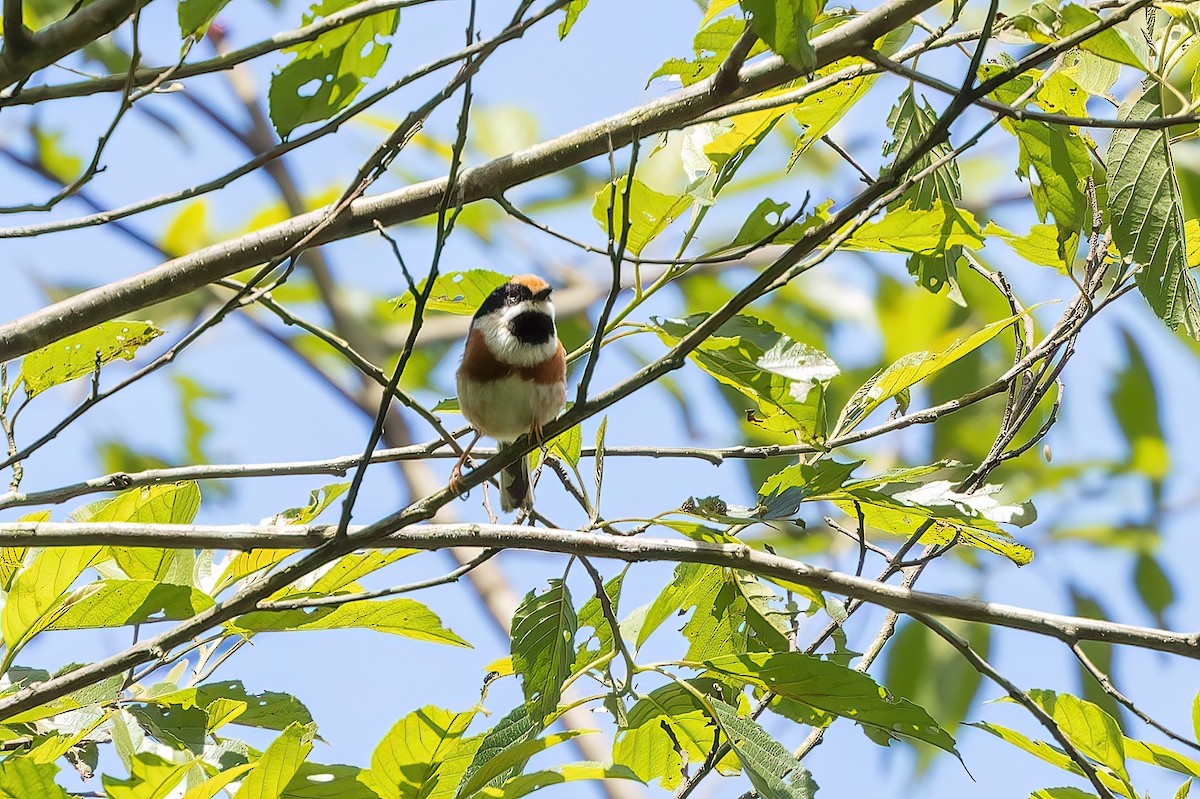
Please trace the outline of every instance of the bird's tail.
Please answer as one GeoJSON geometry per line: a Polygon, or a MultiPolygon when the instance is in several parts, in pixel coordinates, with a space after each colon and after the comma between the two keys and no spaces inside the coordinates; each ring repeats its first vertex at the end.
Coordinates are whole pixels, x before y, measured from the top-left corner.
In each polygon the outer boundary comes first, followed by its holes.
{"type": "Polygon", "coordinates": [[[523,456],[516,462],[504,468],[499,476],[501,510],[506,513],[511,512],[519,508],[528,509],[532,507],[532,491],[528,457],[523,456]]]}

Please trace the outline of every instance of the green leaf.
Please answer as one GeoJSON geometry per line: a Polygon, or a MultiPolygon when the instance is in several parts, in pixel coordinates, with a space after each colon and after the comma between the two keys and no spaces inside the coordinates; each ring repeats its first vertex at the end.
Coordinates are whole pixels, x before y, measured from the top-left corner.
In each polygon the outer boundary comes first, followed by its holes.
{"type": "Polygon", "coordinates": [[[749,17],[749,24],[754,33],[791,66],[805,75],[812,71],[816,62],[816,55],[808,39],[810,30],[824,7],[824,0],[740,0],[740,4],[749,17]]]}
{"type": "Polygon", "coordinates": [[[196,786],[187,791],[182,799],[213,799],[232,783],[243,778],[246,772],[254,768],[255,763],[244,763],[232,767],[218,773],[196,786]]]}
{"type": "MultiPolygon", "coordinates": [[[[1032,197],[1039,220],[1045,221],[1048,215],[1053,217],[1058,233],[1058,249],[1061,260],[1069,262],[1073,259],[1081,230],[1091,217],[1086,191],[1086,182],[1092,171],[1090,152],[1086,143],[1074,128],[1031,120],[1017,121],[1005,118],[1000,125],[1017,137],[1020,157],[1017,175],[1030,180],[1032,197]],[[1032,183],[1030,167],[1037,173],[1040,183],[1032,183]]],[[[1039,70],[1032,70],[999,87],[991,96],[999,102],[1012,105],[1043,76],[1039,70]]],[[[1004,70],[1010,63],[990,65],[981,68],[981,77],[985,80],[1004,70]]],[[[1032,99],[1045,109],[1061,112],[1062,108],[1039,93],[1032,99]]]]}
{"type": "Polygon", "coordinates": [[[1125,754],[1130,759],[1155,765],[1196,778],[1200,778],[1200,763],[1192,759],[1158,744],[1136,740],[1128,738],[1123,738],[1122,743],[1125,754]]]}
{"type": "Polygon", "coordinates": [[[339,482],[326,485],[311,491],[308,503],[304,506],[285,509],[275,516],[272,520],[273,524],[305,525],[312,522],[340,496],[350,488],[350,482],[339,482]]]}
{"type": "Polygon", "coordinates": [[[844,435],[852,430],[873,411],[891,398],[984,345],[1020,318],[1021,313],[990,324],[961,339],[957,339],[949,346],[937,352],[921,351],[902,356],[897,361],[875,374],[854,393],[843,409],[835,428],[835,436],[844,435]]]}
{"type": "Polygon", "coordinates": [[[6,647],[5,656],[0,671],[7,671],[18,651],[32,638],[51,624],[65,609],[64,604],[71,586],[84,570],[97,560],[104,548],[97,546],[82,547],[56,547],[40,550],[14,579],[0,615],[0,626],[6,647]]]}
{"type": "Polygon", "coordinates": [[[306,707],[295,697],[287,693],[267,691],[256,693],[248,692],[241,681],[209,683],[146,697],[143,701],[164,706],[177,706],[186,709],[198,707],[213,715],[214,704],[222,702],[242,703],[247,707],[231,722],[237,725],[282,731],[294,722],[303,725],[312,722],[312,716],[306,707]]]}
{"type": "MultiPolygon", "coordinates": [[[[663,232],[668,226],[691,206],[693,198],[690,194],[672,195],[659,193],[635,177],[629,196],[630,223],[626,244],[627,253],[638,256],[647,244],[663,232]]],[[[624,224],[625,194],[629,176],[622,176],[614,183],[609,183],[601,187],[595,196],[592,211],[593,217],[604,231],[612,236],[614,243],[620,242],[624,224]],[[612,212],[612,229],[609,231],[609,210],[611,206],[612,212]]]]}
{"type": "Polygon", "coordinates": [[[807,769],[789,752],[752,719],[739,716],[735,708],[718,699],[710,699],[714,716],[755,789],[763,799],[812,799],[818,787],[807,769]]]}
{"type": "Polygon", "coordinates": [[[165,799],[195,765],[194,761],[190,759],[182,763],[172,762],[150,752],[140,752],[135,754],[130,762],[130,777],[126,779],[117,779],[106,775],[102,776],[106,794],[111,799],[165,799]]]}
{"type": "Polygon", "coordinates": [[[378,795],[357,779],[364,771],[354,766],[338,764],[329,765],[309,762],[304,762],[283,791],[281,799],[379,799],[378,795]]]}
{"type": "MultiPolygon", "coordinates": [[[[758,421],[766,430],[794,433],[805,441],[825,438],[824,385],[838,373],[838,366],[824,352],[780,333],[766,321],[742,314],[722,324],[713,336],[706,339],[688,356],[702,369],[723,384],[735,389],[752,400],[766,418],[758,421]]],[[[655,319],[658,336],[669,346],[673,346],[695,329],[708,315],[696,314],[683,319],[655,319]]]]}
{"type": "MultiPolygon", "coordinates": [[[[348,106],[371,78],[378,72],[386,58],[390,45],[383,40],[395,33],[400,15],[395,9],[376,14],[327,32],[313,41],[285,48],[283,52],[296,56],[291,62],[283,66],[272,76],[268,96],[270,117],[279,135],[284,138],[301,125],[327,119],[348,106]]],[[[318,0],[304,15],[302,25],[306,26],[353,5],[354,0],[318,0]]]]}
{"type": "MultiPolygon", "coordinates": [[[[469,761],[464,764],[460,761],[455,765],[462,765],[461,776],[454,786],[455,790],[449,795],[459,799],[466,799],[461,790],[462,786],[493,761],[504,756],[510,750],[534,739],[544,727],[544,719],[534,719],[529,715],[527,704],[521,704],[499,721],[495,726],[482,736],[477,736],[463,741],[464,750],[470,749],[469,761]]],[[[498,772],[487,784],[498,787],[521,770],[521,764],[514,764],[498,772]]],[[[436,790],[435,795],[442,793],[436,790]]]]}
{"type": "Polygon", "coordinates": [[[829,713],[848,718],[862,725],[876,728],[890,736],[899,735],[926,742],[957,755],[954,739],[935,722],[924,709],[906,700],[894,697],[867,675],[826,660],[799,652],[734,654],[707,661],[702,665],[713,671],[759,685],[781,696],[829,713]]]}
{"type": "Polygon", "coordinates": [[[178,22],[182,37],[203,35],[214,18],[227,5],[230,0],[179,0],[177,11],[178,22]]]}
{"type": "Polygon", "coordinates": [[[370,768],[361,773],[358,779],[373,790],[381,799],[425,799],[442,781],[440,770],[443,760],[456,746],[475,715],[475,710],[455,713],[430,705],[406,715],[396,723],[374,750],[370,768]]]}
{"type": "Polygon", "coordinates": [[[1095,794],[1070,787],[1058,787],[1038,790],[1031,794],[1030,799],[1096,799],[1095,794]]]}
{"type": "Polygon", "coordinates": [[[926,210],[915,207],[911,202],[889,210],[881,220],[864,223],[841,245],[842,249],[922,254],[929,255],[940,254],[955,246],[965,246],[972,249],[981,249],[984,244],[982,233],[971,213],[945,202],[935,201],[926,210]]]}
{"type": "Polygon", "coordinates": [[[28,758],[11,756],[0,762],[0,799],[68,799],[67,792],[54,781],[60,767],[51,763],[36,763],[28,758]]]}
{"type": "Polygon", "coordinates": [[[1126,768],[1124,740],[1119,724],[1114,718],[1092,703],[1086,702],[1068,694],[1057,694],[1053,691],[1031,690],[1028,695],[1052,717],[1064,735],[1084,754],[1109,768],[1125,781],[1130,781],[1126,768]]]}
{"type": "Polygon", "coordinates": [[[922,502],[921,488],[915,496],[910,491],[891,495],[872,490],[847,487],[843,495],[829,498],[852,519],[861,509],[868,527],[909,539],[922,527],[928,525],[920,539],[920,543],[945,545],[953,542],[1003,555],[1021,567],[1032,561],[1033,551],[1016,541],[992,520],[961,500],[965,495],[950,494],[948,502],[933,503],[934,496],[922,502]]]}
{"type": "MultiPolygon", "coordinates": [[[[1118,29],[1110,27],[1086,39],[1079,44],[1080,49],[1114,62],[1132,67],[1143,72],[1147,69],[1143,59],[1135,52],[1130,42],[1118,29]]],[[[1074,3],[1068,3],[1060,9],[1062,24],[1058,32],[1061,37],[1065,38],[1097,22],[1101,19],[1094,11],[1074,3]]]]}
{"type": "Polygon", "coordinates": [[[27,396],[33,397],[51,387],[93,374],[98,367],[118,359],[132,360],[137,350],[164,333],[151,323],[128,320],[115,320],[101,324],[48,345],[27,355],[21,363],[21,375],[27,396]]]}
{"type": "Polygon", "coordinates": [[[558,35],[560,40],[564,39],[569,33],[575,24],[580,14],[588,4],[588,0],[570,0],[564,8],[564,18],[560,23],[558,29],[558,35]]]}
{"type": "MultiPolygon", "coordinates": [[[[1112,222],[1113,242],[1124,256],[1141,267],[1137,275],[1137,285],[1155,313],[1173,330],[1182,325],[1190,336],[1200,339],[1200,293],[1188,269],[1182,201],[1170,150],[1168,130],[1119,129],[1113,132],[1107,153],[1109,211],[1112,222]]],[[[1118,120],[1141,121],[1162,117],[1160,89],[1155,84],[1120,107],[1118,120]]]]}
{"type": "MultiPolygon", "coordinates": [[[[968,725],[984,730],[1052,765],[1082,777],[1084,773],[1065,752],[1043,741],[1032,739],[1017,731],[988,723],[973,723],[968,725]]],[[[1127,795],[1127,790],[1123,783],[1106,770],[1098,769],[1097,774],[1104,785],[1116,793],[1127,795]]]]}
{"type": "MultiPolygon", "coordinates": [[[[571,671],[575,673],[584,666],[602,655],[615,651],[613,630],[604,613],[600,600],[595,596],[591,596],[583,605],[578,613],[577,626],[578,630],[591,629],[593,632],[591,637],[579,646],[571,671]],[[593,648],[589,645],[594,641],[598,643],[598,648],[593,648]]],[[[625,571],[605,583],[604,591],[615,614],[617,608],[625,571]]]]}
{"type": "Polygon", "coordinates": [[[1167,627],[1165,614],[1176,599],[1174,588],[1167,573],[1156,559],[1148,553],[1139,553],[1135,562],[1134,575],[1134,584],[1144,605],[1150,612],[1158,626],[1167,627]]]}
{"type": "MultiPolygon", "coordinates": [[[[631,769],[641,781],[648,783],[658,778],[663,790],[673,790],[680,785],[684,763],[701,763],[714,748],[716,730],[709,713],[702,701],[681,685],[673,682],[656,689],[639,699],[628,712],[628,726],[617,731],[613,752],[614,761],[631,769]]],[[[737,767],[727,759],[717,766],[722,773],[729,773],[737,767]]],[[[702,690],[713,683],[712,679],[688,681],[702,690]]]]}
{"type": "Polygon", "coordinates": [[[582,448],[582,429],[580,424],[568,429],[550,441],[547,445],[549,453],[568,463],[573,467],[577,467],[581,456],[582,448]]]}
{"type": "Polygon", "coordinates": [[[213,606],[214,600],[202,591],[188,586],[159,583],[149,580],[130,580],[108,579],[91,583],[72,592],[64,603],[65,609],[44,629],[61,630],[116,627],[155,621],[188,619],[213,606]]]}
{"type": "Polygon", "coordinates": [[[1198,692],[1194,698],[1192,704],[1191,719],[1192,717],[1193,731],[1198,741],[1200,738],[1200,692],[1198,692]]]}
{"type": "Polygon", "coordinates": [[[543,788],[577,781],[619,779],[639,780],[637,776],[628,768],[618,765],[607,765],[591,762],[580,762],[557,766],[550,769],[519,775],[509,780],[501,787],[486,787],[476,795],[490,799],[519,799],[543,788]]]}
{"type": "Polygon", "coordinates": [[[503,743],[498,739],[485,748],[482,744],[476,755],[476,759],[464,775],[456,799],[469,799],[486,786],[500,786],[521,770],[529,759],[561,743],[579,736],[596,732],[595,730],[581,730],[573,729],[539,738],[518,735],[503,743]]]}
{"type": "Polygon", "coordinates": [[[254,633],[264,632],[363,628],[430,642],[469,647],[468,643],[450,630],[443,627],[437,615],[422,603],[405,598],[386,600],[366,600],[350,602],[341,605],[279,611],[257,611],[240,616],[229,624],[236,630],[254,633]]]}
{"type": "MultiPolygon", "coordinates": [[[[142,487],[125,491],[106,503],[94,509],[86,520],[90,522],[127,522],[149,524],[192,524],[198,512],[201,499],[199,485],[193,481],[172,484],[142,487]]],[[[141,547],[114,547],[108,550],[127,577],[136,580],[166,581],[179,584],[191,584],[195,555],[192,551],[141,547]]]]}
{"type": "MultiPolygon", "coordinates": [[[[713,19],[707,13],[693,41],[694,60],[672,58],[663,63],[650,77],[648,83],[658,77],[674,76],[686,87],[713,75],[727,57],[731,49],[746,28],[746,24],[742,19],[730,18],[713,19]]],[[[748,57],[753,57],[766,51],[766,46],[758,41],[752,48],[748,57]]]]}
{"type": "Polygon", "coordinates": [[[575,655],[574,638],[579,625],[567,585],[561,580],[551,580],[549,589],[539,595],[532,591],[526,596],[514,615],[511,634],[513,667],[521,678],[523,693],[530,713],[534,718],[543,719],[555,711],[561,696],[561,685],[570,674],[575,655]]]}
{"type": "MultiPolygon", "coordinates": [[[[509,279],[506,275],[489,270],[475,269],[465,271],[440,274],[436,278],[425,307],[427,311],[435,311],[457,315],[472,316],[486,298],[497,288],[507,283],[509,279]]],[[[415,309],[416,297],[409,292],[394,299],[398,316],[403,320],[411,319],[415,309]]],[[[418,292],[424,292],[427,280],[418,284],[418,292]]]]}
{"type": "Polygon", "coordinates": [[[268,747],[234,795],[234,799],[282,799],[285,789],[299,770],[311,750],[316,732],[315,724],[292,723],[288,726],[268,747]]]}
{"type": "Polygon", "coordinates": [[[1070,274],[1070,263],[1064,260],[1060,253],[1057,238],[1057,230],[1054,225],[1042,224],[1033,225],[1026,236],[1020,236],[989,221],[983,230],[984,237],[999,237],[1021,258],[1036,265],[1052,267],[1064,275],[1070,274]]]}

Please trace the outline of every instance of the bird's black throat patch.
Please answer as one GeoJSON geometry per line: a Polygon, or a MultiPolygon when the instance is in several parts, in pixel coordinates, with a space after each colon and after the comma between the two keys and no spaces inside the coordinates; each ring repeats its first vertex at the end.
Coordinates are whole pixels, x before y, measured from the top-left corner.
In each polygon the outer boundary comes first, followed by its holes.
{"type": "Polygon", "coordinates": [[[544,344],[552,338],[555,333],[553,320],[547,313],[539,311],[527,311],[518,315],[508,322],[508,327],[511,334],[523,344],[532,345],[544,344]]]}

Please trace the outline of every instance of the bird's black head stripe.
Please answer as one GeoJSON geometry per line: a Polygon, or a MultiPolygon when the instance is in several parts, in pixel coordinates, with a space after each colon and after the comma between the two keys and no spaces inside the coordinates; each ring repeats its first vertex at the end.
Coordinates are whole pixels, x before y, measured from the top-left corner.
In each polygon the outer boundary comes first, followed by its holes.
{"type": "Polygon", "coordinates": [[[525,285],[510,282],[494,290],[480,306],[474,316],[479,318],[504,307],[532,299],[533,295],[530,289],[525,285]]]}

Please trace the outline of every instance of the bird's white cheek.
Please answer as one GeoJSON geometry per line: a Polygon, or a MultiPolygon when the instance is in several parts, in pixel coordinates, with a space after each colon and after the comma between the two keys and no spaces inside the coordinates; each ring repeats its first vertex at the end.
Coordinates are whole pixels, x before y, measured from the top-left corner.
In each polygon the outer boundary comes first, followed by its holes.
{"type": "Polygon", "coordinates": [[[494,356],[503,363],[515,366],[534,366],[540,364],[557,352],[558,344],[557,335],[552,335],[545,343],[533,345],[522,342],[513,335],[508,328],[507,315],[499,317],[485,317],[475,322],[476,327],[484,336],[489,348],[494,356]]]}

